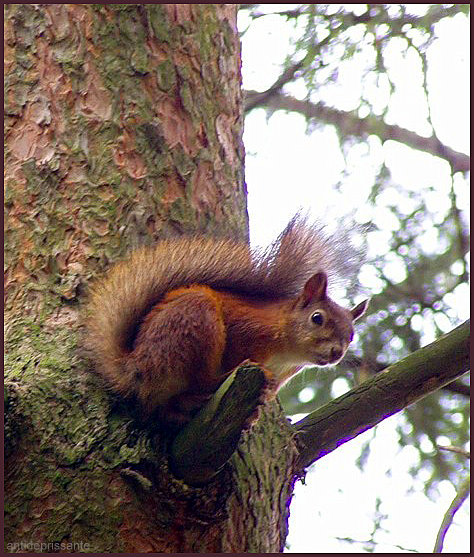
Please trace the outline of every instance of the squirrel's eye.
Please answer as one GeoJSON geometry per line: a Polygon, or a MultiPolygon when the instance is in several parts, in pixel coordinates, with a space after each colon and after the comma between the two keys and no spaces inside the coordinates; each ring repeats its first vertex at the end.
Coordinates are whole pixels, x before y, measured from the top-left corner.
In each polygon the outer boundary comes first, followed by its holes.
{"type": "Polygon", "coordinates": [[[311,317],[312,322],[316,324],[317,325],[322,325],[324,321],[324,318],[322,313],[318,311],[314,313],[313,313],[311,317]]]}

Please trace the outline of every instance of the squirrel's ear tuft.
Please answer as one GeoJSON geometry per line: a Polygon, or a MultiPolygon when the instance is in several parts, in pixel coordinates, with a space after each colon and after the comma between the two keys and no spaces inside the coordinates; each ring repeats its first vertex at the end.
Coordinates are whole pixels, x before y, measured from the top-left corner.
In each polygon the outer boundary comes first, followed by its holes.
{"type": "Polygon", "coordinates": [[[320,301],[326,298],[327,284],[327,275],[323,272],[319,272],[312,276],[306,283],[303,290],[302,297],[302,303],[303,307],[307,306],[311,302],[320,301]]]}
{"type": "Polygon", "coordinates": [[[369,299],[366,299],[350,310],[354,321],[361,317],[366,311],[367,308],[369,303],[369,299]]]}

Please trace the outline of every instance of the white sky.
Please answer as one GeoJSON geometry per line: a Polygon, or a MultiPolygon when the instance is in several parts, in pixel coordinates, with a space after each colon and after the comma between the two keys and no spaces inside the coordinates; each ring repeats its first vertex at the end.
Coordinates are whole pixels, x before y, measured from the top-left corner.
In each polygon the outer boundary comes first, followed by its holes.
{"type": "MultiPolygon", "coordinates": [[[[351,172],[345,181],[343,199],[331,187],[341,179],[344,162],[340,153],[335,132],[330,129],[306,134],[306,123],[302,116],[277,112],[267,121],[264,110],[255,110],[247,117],[244,138],[247,151],[246,178],[249,191],[248,204],[252,243],[265,245],[275,238],[299,207],[312,208],[316,214],[339,215],[358,209],[361,220],[369,216],[365,204],[378,162],[384,158],[391,171],[393,180],[408,189],[426,184],[437,184],[439,195],[427,200],[429,211],[435,216],[439,204],[445,203],[449,179],[447,163],[427,154],[413,151],[395,142],[387,142],[383,147],[370,138],[370,157],[364,145],[350,153],[348,160],[351,172]],[[272,218],[260,219],[263,212],[272,218]]],[[[291,508],[289,543],[291,552],[361,552],[363,546],[336,540],[337,536],[365,540],[370,536],[376,495],[382,499],[381,512],[390,516],[383,525],[389,532],[375,537],[380,543],[375,552],[403,552],[397,545],[422,552],[431,552],[441,520],[454,496],[454,489],[448,481],[440,483],[440,495],[436,503],[427,499],[408,471],[416,456],[415,448],[409,446],[400,451],[394,424],[398,417],[394,416],[378,426],[366,472],[361,473],[355,465],[362,443],[375,433],[372,429],[318,461],[307,475],[306,485],[297,484],[291,508]],[[407,494],[408,488],[415,488],[415,493],[407,494]],[[393,475],[385,475],[390,467],[393,475]]],[[[438,25],[439,40],[430,48],[430,81],[432,117],[440,139],[455,150],[469,154],[469,24],[462,16],[438,25]]],[[[279,76],[281,63],[288,52],[289,28],[278,15],[260,18],[243,37],[243,82],[246,89],[265,90],[279,76]]],[[[402,78],[403,86],[386,119],[423,135],[427,135],[426,114],[416,77],[416,58],[404,60],[395,49],[392,53],[393,78],[402,78]]],[[[469,517],[466,502],[457,514],[445,540],[444,552],[469,552],[469,517]]],[[[337,91],[339,107],[349,110],[354,109],[352,95],[359,96],[360,75],[348,67],[339,73],[341,84],[337,91]]],[[[467,288],[451,296],[462,320],[468,317],[467,288]]],[[[461,202],[467,207],[470,199],[462,183],[458,190],[466,192],[461,202]]],[[[427,246],[436,240],[426,237],[427,246]]],[[[296,85],[291,92],[300,96],[296,85]]],[[[397,269],[395,264],[392,271],[396,279],[397,269]]],[[[384,93],[374,88],[373,95],[384,93]]],[[[245,28],[245,21],[241,20],[241,29],[245,28]]]]}

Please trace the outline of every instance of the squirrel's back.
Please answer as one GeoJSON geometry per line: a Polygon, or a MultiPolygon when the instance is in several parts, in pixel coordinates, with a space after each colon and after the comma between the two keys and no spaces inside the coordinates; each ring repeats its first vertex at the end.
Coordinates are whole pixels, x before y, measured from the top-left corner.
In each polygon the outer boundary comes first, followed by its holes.
{"type": "Polygon", "coordinates": [[[119,369],[123,356],[132,351],[138,330],[145,316],[166,292],[181,286],[203,284],[215,289],[247,295],[256,299],[279,300],[288,299],[298,295],[308,278],[318,271],[324,271],[330,278],[343,277],[349,278],[354,272],[354,263],[348,255],[347,245],[324,233],[324,227],[319,224],[309,223],[307,219],[298,214],[291,221],[274,243],[265,250],[253,250],[245,243],[227,239],[215,239],[203,237],[185,237],[158,241],[155,246],[139,249],[132,253],[129,259],[116,264],[105,276],[94,284],[90,293],[86,318],[88,345],[101,371],[119,392],[125,390],[125,386],[121,385],[119,369]]]}

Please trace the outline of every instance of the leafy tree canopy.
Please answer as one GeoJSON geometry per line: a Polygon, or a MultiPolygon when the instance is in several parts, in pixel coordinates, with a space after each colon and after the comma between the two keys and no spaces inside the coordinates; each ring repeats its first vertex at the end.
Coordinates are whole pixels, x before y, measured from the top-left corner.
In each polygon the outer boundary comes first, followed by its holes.
{"type": "MultiPolygon", "coordinates": [[[[371,179],[362,194],[368,202],[354,211],[353,217],[364,227],[369,256],[359,275],[362,286],[373,295],[369,314],[358,328],[359,338],[354,351],[330,374],[307,369],[292,380],[280,396],[289,414],[310,412],[331,399],[340,388],[350,388],[459,325],[468,315],[469,234],[468,229],[468,182],[470,165],[466,145],[449,131],[441,114],[450,113],[453,126],[466,120],[467,97],[463,95],[455,69],[468,52],[453,53],[446,48],[448,37],[460,29],[467,34],[469,4],[358,4],[352,5],[330,4],[266,5],[242,5],[240,21],[244,48],[244,85],[253,78],[247,64],[265,63],[269,68],[258,88],[246,90],[246,111],[249,116],[257,109],[264,109],[269,119],[279,110],[304,115],[308,134],[322,132],[337,135],[341,175],[333,185],[344,197],[354,185],[354,174],[363,166],[371,179]],[[276,52],[272,59],[259,62],[256,50],[246,55],[246,37],[269,19],[285,31],[286,55],[276,52]],[[436,68],[441,58],[449,94],[440,91],[436,68]]],[[[469,390],[466,376],[406,409],[396,422],[399,445],[414,447],[419,455],[411,471],[415,479],[422,478],[425,492],[435,498],[439,481],[449,479],[457,488],[468,475],[468,461],[463,452],[468,448],[469,390]],[[458,448],[458,452],[439,449],[446,444],[458,448]]],[[[371,445],[367,441],[357,463],[363,468],[371,445]]]]}

